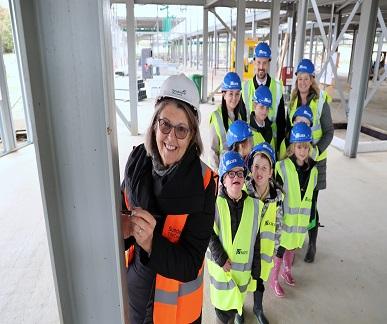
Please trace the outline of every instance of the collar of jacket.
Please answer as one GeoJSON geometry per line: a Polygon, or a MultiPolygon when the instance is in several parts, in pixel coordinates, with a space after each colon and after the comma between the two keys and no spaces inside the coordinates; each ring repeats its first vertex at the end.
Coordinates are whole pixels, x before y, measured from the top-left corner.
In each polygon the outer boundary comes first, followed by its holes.
{"type": "MultiPolygon", "coordinates": [[[[270,75],[267,72],[267,77],[265,86],[270,87],[271,79],[270,75]]],[[[254,75],[253,80],[254,84],[254,88],[257,89],[258,87],[258,83],[256,77],[256,75],[254,75]]]]}
{"type": "Polygon", "coordinates": [[[145,209],[151,213],[156,215],[179,214],[189,214],[197,212],[202,212],[204,207],[204,190],[200,159],[197,153],[196,147],[191,146],[187,151],[179,163],[170,172],[160,175],[154,171],[151,157],[147,156],[144,145],[142,144],[135,148],[129,157],[125,171],[125,189],[129,191],[129,196],[133,205],[145,209]]]}
{"type": "Polygon", "coordinates": [[[265,122],[264,128],[259,126],[258,125],[255,118],[255,113],[253,110],[250,115],[250,127],[259,132],[260,132],[260,130],[266,129],[270,128],[271,130],[271,124],[272,124],[268,117],[267,116],[264,122],[265,122]]]}
{"type": "MultiPolygon", "coordinates": [[[[265,199],[264,203],[268,203],[275,202],[283,200],[282,199],[281,189],[275,185],[271,180],[269,183],[270,187],[269,196],[265,199]]],[[[248,195],[254,198],[260,199],[255,189],[255,184],[254,179],[250,176],[248,176],[245,181],[248,195]]]]}

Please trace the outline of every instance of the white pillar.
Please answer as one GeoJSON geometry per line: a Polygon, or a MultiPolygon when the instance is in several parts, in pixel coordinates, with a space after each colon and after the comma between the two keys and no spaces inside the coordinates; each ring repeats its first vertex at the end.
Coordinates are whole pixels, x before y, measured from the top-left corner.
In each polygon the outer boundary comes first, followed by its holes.
{"type": "Polygon", "coordinates": [[[202,63],[203,61],[202,72],[203,76],[202,89],[202,102],[207,102],[207,95],[208,73],[208,14],[209,10],[204,8],[203,13],[203,58],[202,63]]]}
{"type": "Polygon", "coordinates": [[[272,57],[270,65],[270,75],[274,78],[275,78],[277,71],[277,67],[278,51],[279,53],[278,46],[279,25],[280,17],[280,9],[281,1],[279,0],[272,0],[271,3],[271,10],[270,31],[271,31],[270,36],[270,45],[271,49],[272,57]]]}
{"type": "Polygon", "coordinates": [[[236,71],[241,78],[242,79],[243,78],[244,64],[243,60],[244,58],[244,49],[245,27],[245,10],[246,6],[245,1],[238,1],[237,4],[237,21],[236,54],[236,71]]]}

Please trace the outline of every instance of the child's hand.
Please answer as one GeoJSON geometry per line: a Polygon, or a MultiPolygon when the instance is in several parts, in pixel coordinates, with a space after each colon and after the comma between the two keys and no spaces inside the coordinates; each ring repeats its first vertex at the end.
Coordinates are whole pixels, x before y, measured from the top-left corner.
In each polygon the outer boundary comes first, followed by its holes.
{"type": "Polygon", "coordinates": [[[227,259],[227,260],[223,266],[223,270],[226,272],[229,272],[230,271],[232,266],[231,264],[231,260],[229,259],[227,259]]]}

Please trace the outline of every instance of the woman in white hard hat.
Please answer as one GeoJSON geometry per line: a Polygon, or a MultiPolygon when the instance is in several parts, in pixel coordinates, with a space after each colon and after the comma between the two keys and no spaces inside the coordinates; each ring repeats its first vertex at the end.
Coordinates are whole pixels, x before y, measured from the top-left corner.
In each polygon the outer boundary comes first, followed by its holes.
{"type": "Polygon", "coordinates": [[[215,183],[212,172],[199,158],[202,151],[198,117],[199,95],[194,83],[183,74],[168,77],[162,86],[160,95],[156,103],[155,112],[146,136],[145,143],[135,148],[129,156],[122,185],[122,192],[126,212],[122,214],[123,234],[127,251],[128,277],[129,323],[151,323],[160,324],[201,323],[203,285],[203,260],[213,228],[215,205],[215,183]]]}
{"type": "Polygon", "coordinates": [[[305,107],[305,105],[309,106],[312,111],[313,116],[312,127],[312,143],[314,147],[318,148],[318,156],[316,160],[316,165],[318,172],[318,178],[317,185],[313,194],[313,202],[310,220],[309,231],[309,240],[308,249],[304,261],[310,263],[314,261],[316,250],[316,243],[319,224],[319,214],[317,210],[317,200],[319,191],[326,188],[327,149],[333,138],[334,130],[329,104],[330,98],[326,92],[319,89],[315,76],[315,68],[312,62],[308,59],[302,59],[299,63],[296,71],[297,81],[291,95],[288,113],[287,124],[287,129],[290,130],[293,125],[294,115],[298,109],[305,107]]]}

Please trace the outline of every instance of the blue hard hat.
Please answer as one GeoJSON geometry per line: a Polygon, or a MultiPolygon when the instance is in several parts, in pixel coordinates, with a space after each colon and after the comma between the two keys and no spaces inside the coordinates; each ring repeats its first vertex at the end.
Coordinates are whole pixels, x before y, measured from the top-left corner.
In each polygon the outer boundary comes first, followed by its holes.
{"type": "Polygon", "coordinates": [[[261,85],[255,90],[253,98],[253,102],[260,104],[269,108],[271,108],[272,104],[272,95],[270,90],[267,86],[261,85]]]}
{"type": "Polygon", "coordinates": [[[242,86],[241,84],[241,80],[237,73],[233,72],[228,72],[225,76],[222,84],[221,91],[234,90],[241,90],[242,86]]]}
{"type": "Polygon", "coordinates": [[[224,174],[236,167],[242,167],[244,170],[246,176],[246,170],[242,156],[237,152],[233,151],[227,151],[222,155],[220,159],[219,172],[219,176],[221,180],[222,181],[224,174]]]}
{"type": "Polygon", "coordinates": [[[310,127],[312,127],[313,123],[313,114],[311,108],[307,105],[300,105],[302,106],[298,107],[293,116],[292,120],[293,122],[296,117],[303,117],[309,120],[310,122],[310,127]]]}
{"type": "Polygon", "coordinates": [[[291,129],[289,142],[292,143],[311,142],[312,140],[312,135],[311,128],[307,125],[304,123],[296,123],[298,124],[294,125],[292,129],[291,129]]]}
{"type": "Polygon", "coordinates": [[[241,142],[242,142],[248,138],[253,136],[252,132],[249,126],[245,121],[241,120],[235,120],[230,126],[226,134],[226,142],[228,147],[230,148],[235,144],[241,142]]]}
{"type": "Polygon", "coordinates": [[[314,76],[315,69],[314,65],[311,60],[307,59],[302,59],[299,63],[296,70],[295,74],[297,75],[299,73],[307,73],[314,76]]]}
{"type": "Polygon", "coordinates": [[[268,44],[264,42],[260,42],[255,48],[254,55],[254,57],[261,58],[266,58],[271,59],[271,50],[268,44]]]}
{"type": "Polygon", "coordinates": [[[247,162],[247,166],[249,171],[251,172],[251,168],[253,163],[254,158],[257,153],[261,153],[266,155],[269,159],[271,163],[272,167],[274,167],[276,161],[275,157],[275,153],[272,147],[269,143],[265,142],[255,145],[248,157],[247,162]]]}

